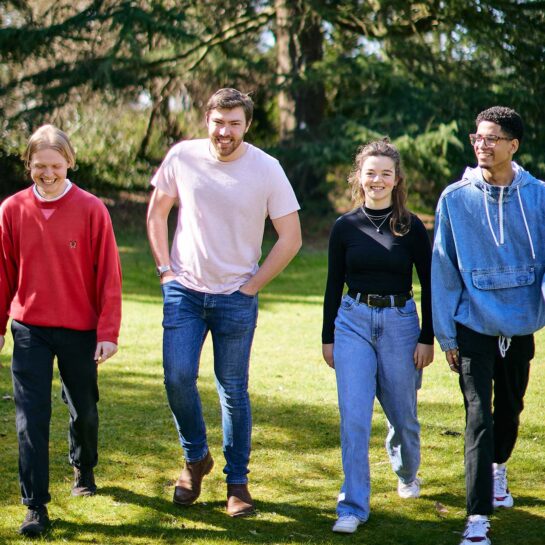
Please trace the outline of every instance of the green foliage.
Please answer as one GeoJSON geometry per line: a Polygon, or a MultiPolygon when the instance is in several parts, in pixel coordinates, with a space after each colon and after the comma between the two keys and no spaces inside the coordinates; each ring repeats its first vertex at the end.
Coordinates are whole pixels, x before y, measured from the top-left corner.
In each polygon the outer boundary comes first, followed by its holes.
{"type": "Polygon", "coordinates": [[[147,188],[151,174],[149,163],[138,158],[137,153],[147,120],[145,113],[135,105],[130,108],[96,103],[80,108],[65,124],[65,130],[70,134],[72,142],[76,150],[78,167],[70,176],[84,187],[99,192],[107,190],[140,190],[147,188]],[[109,123],[105,124],[103,119],[110,119],[109,123]]]}
{"type": "Polygon", "coordinates": [[[394,142],[402,155],[406,172],[408,190],[410,202],[419,209],[429,209],[433,207],[435,198],[444,187],[444,180],[451,180],[454,176],[449,158],[451,147],[463,151],[463,145],[457,137],[458,130],[456,120],[447,125],[441,123],[436,130],[431,130],[413,137],[406,135],[397,138],[394,142]],[[432,155],[434,160],[429,160],[432,155]]]}
{"type": "Polygon", "coordinates": [[[402,144],[416,202],[432,208],[442,187],[454,180],[473,156],[465,135],[472,130],[476,113],[496,103],[518,108],[527,125],[527,135],[518,157],[536,176],[545,177],[543,98],[545,91],[545,4],[540,1],[494,2],[487,0],[460,1],[342,0],[226,0],[220,4],[207,0],[82,0],[75,2],[34,0],[27,2],[0,2],[0,122],[2,157],[19,153],[32,129],[47,120],[68,127],[82,110],[94,108],[104,125],[80,146],[81,168],[87,177],[128,188],[137,187],[174,141],[202,135],[202,105],[217,87],[234,86],[254,93],[256,113],[249,140],[276,153],[284,163],[303,205],[322,213],[328,206],[332,179],[342,179],[358,146],[370,137],[386,135],[402,144]],[[274,37],[287,28],[289,45],[281,56],[274,37]],[[286,109],[279,106],[280,95],[292,101],[291,119],[285,120],[286,109]],[[111,120],[134,118],[132,131],[111,120]],[[289,19],[283,27],[276,18],[282,7],[289,19]]]}

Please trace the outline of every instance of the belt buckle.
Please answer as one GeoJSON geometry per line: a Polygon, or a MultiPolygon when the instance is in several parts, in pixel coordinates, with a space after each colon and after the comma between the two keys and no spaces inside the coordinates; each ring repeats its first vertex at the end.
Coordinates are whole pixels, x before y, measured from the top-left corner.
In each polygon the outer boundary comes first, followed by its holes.
{"type": "Polygon", "coordinates": [[[367,305],[373,307],[380,307],[382,296],[381,296],[377,294],[368,294],[367,299],[367,305]]]}

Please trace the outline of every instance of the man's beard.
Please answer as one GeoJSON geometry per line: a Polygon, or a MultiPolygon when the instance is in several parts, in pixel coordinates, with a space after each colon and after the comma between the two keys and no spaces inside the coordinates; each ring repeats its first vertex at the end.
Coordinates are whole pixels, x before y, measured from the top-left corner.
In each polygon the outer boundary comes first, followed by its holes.
{"type": "Polygon", "coordinates": [[[231,137],[229,144],[221,145],[219,141],[221,139],[218,137],[212,137],[211,142],[215,150],[218,155],[224,157],[229,156],[236,151],[243,141],[243,139],[235,139],[231,137]]]}

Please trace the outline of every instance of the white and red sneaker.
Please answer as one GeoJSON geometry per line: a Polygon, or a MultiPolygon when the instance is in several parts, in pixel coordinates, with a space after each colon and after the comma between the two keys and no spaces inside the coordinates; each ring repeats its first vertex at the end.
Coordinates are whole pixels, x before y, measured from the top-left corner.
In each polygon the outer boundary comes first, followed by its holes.
{"type": "Polygon", "coordinates": [[[491,545],[491,542],[488,536],[490,529],[490,525],[488,517],[484,515],[470,515],[467,520],[466,527],[460,545],[491,545]]]}
{"type": "Polygon", "coordinates": [[[494,463],[493,466],[494,486],[493,503],[494,508],[504,507],[505,508],[509,508],[513,507],[514,501],[508,487],[505,464],[498,464],[494,463]]]}

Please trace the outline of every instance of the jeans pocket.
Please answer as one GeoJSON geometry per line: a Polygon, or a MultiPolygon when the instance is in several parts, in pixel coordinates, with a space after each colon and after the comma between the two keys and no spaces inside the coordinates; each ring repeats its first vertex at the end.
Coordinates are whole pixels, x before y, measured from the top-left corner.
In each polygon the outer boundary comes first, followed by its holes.
{"type": "Polygon", "coordinates": [[[341,301],[340,306],[343,310],[348,311],[352,310],[356,304],[356,300],[351,297],[348,295],[344,295],[341,301]]]}
{"type": "Polygon", "coordinates": [[[163,319],[162,323],[163,327],[174,327],[178,319],[180,305],[183,298],[183,289],[177,289],[177,287],[182,287],[179,283],[174,280],[160,285],[163,299],[163,319]]]}
{"type": "Polygon", "coordinates": [[[237,294],[238,294],[244,298],[254,301],[258,294],[257,293],[254,295],[249,295],[242,292],[241,293],[240,289],[235,292],[237,294]]]}
{"type": "Polygon", "coordinates": [[[175,283],[176,281],[176,279],[174,278],[166,282],[162,282],[160,283],[161,289],[162,289],[175,283]]]}
{"type": "Polygon", "coordinates": [[[160,284],[160,287],[164,303],[166,303],[170,293],[172,292],[172,288],[175,288],[177,284],[179,285],[175,279],[174,279],[167,282],[160,284]]]}
{"type": "Polygon", "coordinates": [[[403,307],[394,307],[398,315],[403,316],[413,316],[418,313],[417,312],[416,304],[414,300],[415,299],[408,299],[403,307]]]}
{"type": "Polygon", "coordinates": [[[12,319],[11,324],[11,331],[14,343],[18,347],[24,349],[28,349],[32,347],[35,343],[32,332],[32,326],[26,324],[22,322],[12,319]]]}

